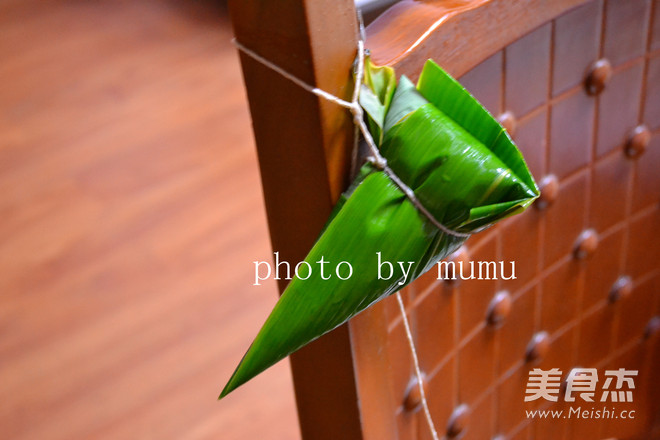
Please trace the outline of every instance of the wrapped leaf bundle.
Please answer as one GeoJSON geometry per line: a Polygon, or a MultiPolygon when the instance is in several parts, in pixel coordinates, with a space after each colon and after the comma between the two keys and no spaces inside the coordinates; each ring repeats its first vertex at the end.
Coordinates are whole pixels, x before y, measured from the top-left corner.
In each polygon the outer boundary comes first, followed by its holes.
{"type": "Polygon", "coordinates": [[[367,65],[365,80],[360,93],[360,103],[367,113],[370,130],[388,164],[385,171],[368,162],[338,203],[319,238],[305,259],[311,268],[325,265],[325,272],[317,270],[293,278],[222,392],[221,397],[296,350],[342,324],[372,304],[404,287],[459,247],[469,234],[481,230],[506,217],[522,211],[538,197],[538,189],[520,153],[503,128],[463,87],[432,61],[427,61],[416,87],[403,76],[398,85],[392,68],[367,65]],[[392,173],[410,188],[427,213],[422,212],[392,179],[392,173]],[[392,271],[378,266],[383,261],[393,262],[392,271]],[[336,266],[341,261],[348,262],[355,272],[348,273],[348,265],[336,266]],[[394,262],[405,262],[399,268],[394,262]]]}

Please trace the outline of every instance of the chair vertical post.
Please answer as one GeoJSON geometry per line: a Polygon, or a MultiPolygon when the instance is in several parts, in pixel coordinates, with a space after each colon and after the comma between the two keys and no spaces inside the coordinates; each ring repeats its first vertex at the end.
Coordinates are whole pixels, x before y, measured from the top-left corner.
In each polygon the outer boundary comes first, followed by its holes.
{"type": "MultiPolygon", "coordinates": [[[[302,261],[318,236],[329,215],[334,204],[347,184],[353,129],[350,113],[337,105],[322,100],[246,55],[240,54],[253,124],[272,245],[282,259],[292,262],[302,261]]],[[[342,98],[349,98],[352,91],[351,70],[356,48],[356,18],[353,0],[230,0],[230,12],[237,41],[304,81],[342,98]]],[[[292,355],[291,362],[301,430],[303,439],[362,439],[357,395],[348,327],[344,325],[292,355]]],[[[286,283],[281,281],[279,287],[282,292],[286,283]]]]}

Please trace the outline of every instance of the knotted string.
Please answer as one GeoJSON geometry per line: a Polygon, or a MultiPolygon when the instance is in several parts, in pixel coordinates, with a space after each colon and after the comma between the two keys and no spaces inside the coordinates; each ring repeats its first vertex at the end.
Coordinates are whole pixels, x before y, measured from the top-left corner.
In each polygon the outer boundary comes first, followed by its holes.
{"type": "MultiPolygon", "coordinates": [[[[350,110],[354,120],[354,144],[352,157],[353,165],[357,163],[357,149],[360,133],[362,134],[369,148],[371,155],[366,159],[378,169],[383,171],[390,179],[405,195],[416,208],[420,212],[437,228],[446,234],[461,238],[467,238],[471,234],[455,231],[441,224],[423,205],[419,200],[412,189],[399,178],[387,164],[387,160],[381,155],[364,121],[364,112],[359,103],[359,91],[363,80],[365,51],[364,46],[364,39],[360,37],[358,41],[354,88],[350,102],[342,99],[317,87],[313,87],[240,43],[235,38],[231,41],[240,51],[294,83],[303,89],[333,103],[350,110]]],[[[402,317],[403,324],[413,360],[417,382],[420,393],[420,398],[428,425],[434,440],[440,440],[431,416],[423,385],[423,378],[415,345],[410,326],[400,292],[395,292],[402,317]]]]}
{"type": "MultiPolygon", "coordinates": [[[[233,44],[242,52],[293,82],[305,90],[327,100],[350,110],[353,116],[354,124],[362,134],[370,150],[371,155],[367,158],[376,168],[385,172],[395,184],[406,196],[415,207],[438,229],[446,234],[461,238],[468,238],[472,234],[459,232],[451,229],[439,222],[425,207],[419,200],[412,189],[399,178],[387,164],[387,160],[381,155],[364,121],[364,112],[359,103],[359,90],[364,74],[364,44],[362,40],[358,40],[358,52],[355,84],[351,103],[317,87],[311,86],[255,52],[233,39],[233,44]]],[[[354,145],[358,143],[358,130],[355,130],[354,145]]]]}

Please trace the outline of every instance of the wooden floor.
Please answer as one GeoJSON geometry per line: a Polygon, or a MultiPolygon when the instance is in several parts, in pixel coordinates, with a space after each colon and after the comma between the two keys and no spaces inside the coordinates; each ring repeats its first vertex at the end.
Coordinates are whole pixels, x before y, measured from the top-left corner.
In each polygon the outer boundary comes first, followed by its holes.
{"type": "Polygon", "coordinates": [[[0,439],[299,439],[288,363],[283,362],[218,403],[216,397],[276,299],[275,284],[252,287],[252,261],[269,257],[270,250],[249,117],[236,54],[230,43],[231,33],[222,5],[209,1],[146,0],[53,1],[1,0],[0,5],[0,439]]]}

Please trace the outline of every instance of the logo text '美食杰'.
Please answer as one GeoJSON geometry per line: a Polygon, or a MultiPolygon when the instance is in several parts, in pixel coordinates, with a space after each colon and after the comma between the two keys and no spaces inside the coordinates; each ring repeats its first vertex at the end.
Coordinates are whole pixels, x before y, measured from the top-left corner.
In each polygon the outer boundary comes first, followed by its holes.
{"type": "Polygon", "coordinates": [[[605,370],[600,378],[596,368],[573,368],[566,377],[564,390],[562,392],[562,371],[556,367],[549,370],[543,370],[539,368],[530,369],[526,390],[525,403],[541,399],[556,402],[561,398],[566,402],[575,402],[577,398],[587,402],[633,402],[634,379],[638,374],[638,370],[628,370],[621,368],[614,370],[605,370]]]}

